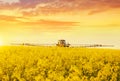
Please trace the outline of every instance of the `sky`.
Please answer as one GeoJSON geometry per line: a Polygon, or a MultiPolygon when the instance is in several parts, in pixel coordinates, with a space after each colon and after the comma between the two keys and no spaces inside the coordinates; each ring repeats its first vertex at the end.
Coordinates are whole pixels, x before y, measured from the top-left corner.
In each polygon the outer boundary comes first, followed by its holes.
{"type": "Polygon", "coordinates": [[[72,44],[107,44],[114,45],[120,47],[120,0],[0,0],[0,40],[4,42],[5,44],[14,43],[35,43],[50,44],[57,43],[57,40],[61,39],[65,39],[68,42],[72,44]]]}

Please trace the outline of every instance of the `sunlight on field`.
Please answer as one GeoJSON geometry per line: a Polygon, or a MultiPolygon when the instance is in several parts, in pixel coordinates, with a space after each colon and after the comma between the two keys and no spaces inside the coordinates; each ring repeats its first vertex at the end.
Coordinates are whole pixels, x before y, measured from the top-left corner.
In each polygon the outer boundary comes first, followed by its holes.
{"type": "Polygon", "coordinates": [[[5,47],[0,47],[0,81],[120,81],[120,50],[101,49],[87,48],[70,48],[50,47],[24,46],[9,46],[5,47]]]}

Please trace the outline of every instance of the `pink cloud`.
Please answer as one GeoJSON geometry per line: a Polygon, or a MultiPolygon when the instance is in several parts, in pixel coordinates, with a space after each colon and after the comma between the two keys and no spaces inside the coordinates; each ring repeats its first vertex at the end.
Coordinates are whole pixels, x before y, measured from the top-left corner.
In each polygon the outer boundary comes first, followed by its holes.
{"type": "MultiPolygon", "coordinates": [[[[2,4],[4,3],[0,2],[0,9],[12,9],[19,8],[20,10],[25,9],[30,9],[28,8],[36,9],[35,13],[36,12],[38,14],[43,14],[47,13],[47,12],[51,14],[56,13],[72,12],[76,11],[77,12],[82,12],[82,10],[92,10],[89,12],[93,14],[93,12],[97,13],[98,11],[98,13],[112,8],[120,8],[120,0],[19,0],[19,2],[14,3],[16,2],[10,4],[8,3],[2,4]],[[39,6],[39,7],[38,9],[38,5],[42,5],[40,4],[44,4],[44,6],[39,6]],[[36,8],[37,6],[37,10],[36,8]]],[[[29,15],[29,12],[32,14],[30,11],[24,11],[23,14],[28,13],[29,15]]]]}

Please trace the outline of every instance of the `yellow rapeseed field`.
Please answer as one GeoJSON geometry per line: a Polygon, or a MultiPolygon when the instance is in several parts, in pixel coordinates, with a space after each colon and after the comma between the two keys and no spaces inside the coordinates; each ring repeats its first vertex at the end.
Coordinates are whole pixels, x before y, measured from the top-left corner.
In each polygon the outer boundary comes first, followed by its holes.
{"type": "Polygon", "coordinates": [[[85,48],[78,48],[50,47],[29,46],[28,46],[2,46],[4,47],[0,47],[0,81],[120,81],[120,50],[105,49],[85,48]]]}

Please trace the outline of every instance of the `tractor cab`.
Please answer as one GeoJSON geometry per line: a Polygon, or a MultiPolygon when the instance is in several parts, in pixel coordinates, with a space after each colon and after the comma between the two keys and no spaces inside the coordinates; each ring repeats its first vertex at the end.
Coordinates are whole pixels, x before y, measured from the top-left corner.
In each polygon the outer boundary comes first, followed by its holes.
{"type": "Polygon", "coordinates": [[[66,41],[64,40],[58,40],[58,44],[56,44],[57,46],[62,47],[69,47],[70,45],[71,44],[66,44],[66,41]]]}

